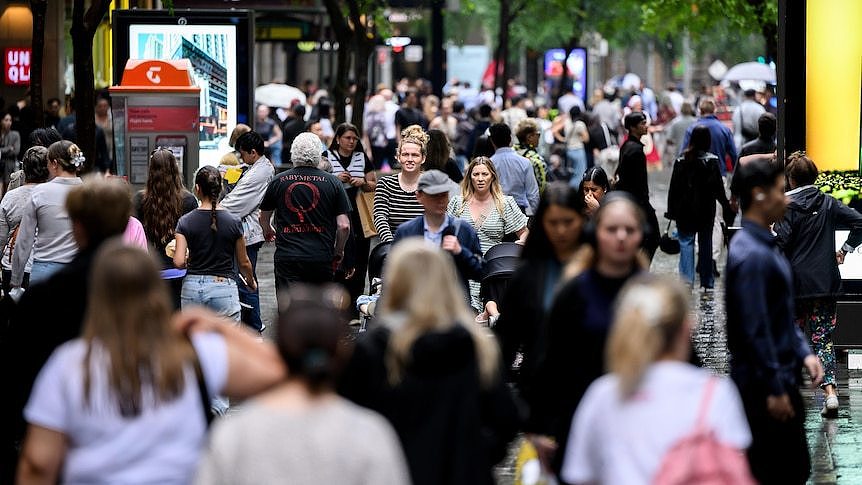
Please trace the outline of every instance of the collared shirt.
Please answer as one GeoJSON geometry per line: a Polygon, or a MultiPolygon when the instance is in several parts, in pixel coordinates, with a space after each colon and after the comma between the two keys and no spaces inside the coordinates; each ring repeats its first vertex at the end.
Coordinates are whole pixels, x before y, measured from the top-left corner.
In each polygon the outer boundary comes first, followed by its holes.
{"type": "Polygon", "coordinates": [[[519,155],[510,147],[498,148],[491,159],[495,166],[500,184],[504,194],[512,196],[520,207],[530,216],[534,214],[538,206],[539,198],[539,187],[530,161],[519,155]]]}
{"type": "Polygon", "coordinates": [[[790,265],[777,246],[775,238],[769,230],[747,219],[743,219],[743,229],[731,241],[728,255],[726,288],[727,332],[728,347],[731,354],[730,365],[732,378],[741,386],[759,386],[773,395],[780,395],[800,384],[800,373],[803,359],[811,353],[805,338],[794,322],[794,299],[792,274],[790,265]]]}
{"type": "Polygon", "coordinates": [[[715,154],[719,157],[719,166],[722,176],[726,176],[727,171],[726,162],[726,156],[730,156],[732,167],[736,167],[738,156],[733,134],[715,115],[708,115],[702,117],[695,123],[688,128],[682,143],[679,149],[679,155],[681,155],[689,143],[691,134],[694,127],[702,125],[708,127],[711,137],[711,143],[709,152],[715,154]]]}
{"type": "Polygon", "coordinates": [[[424,239],[432,243],[437,246],[442,245],[443,233],[444,229],[449,226],[449,215],[447,214],[443,222],[439,228],[435,231],[430,228],[427,218],[423,218],[424,230],[424,239]]]}

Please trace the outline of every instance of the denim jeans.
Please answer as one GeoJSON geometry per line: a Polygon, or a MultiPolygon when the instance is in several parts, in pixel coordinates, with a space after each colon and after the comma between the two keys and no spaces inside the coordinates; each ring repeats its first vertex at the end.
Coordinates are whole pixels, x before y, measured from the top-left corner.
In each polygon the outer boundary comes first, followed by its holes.
{"type": "MultiPolygon", "coordinates": [[[[260,303],[258,290],[251,291],[240,279],[237,275],[236,280],[239,297],[240,302],[249,306],[243,308],[241,318],[244,323],[256,331],[261,331],[263,326],[260,314],[260,303]]],[[[256,265],[259,251],[263,243],[261,242],[246,246],[246,251],[252,266],[253,273],[256,278],[256,265]]]]}
{"type": "Polygon", "coordinates": [[[714,278],[712,262],[712,227],[702,229],[696,233],[692,232],[678,231],[678,238],[680,245],[679,272],[690,285],[694,285],[695,269],[695,260],[694,247],[695,235],[697,235],[698,243],[698,263],[697,268],[700,278],[700,285],[705,288],[713,288],[714,284],[714,278]]]}
{"type": "Polygon", "coordinates": [[[51,276],[68,264],[56,262],[35,260],[32,265],[31,268],[29,283],[31,285],[48,280],[51,276]]]}
{"type": "Polygon", "coordinates": [[[183,282],[181,295],[182,307],[186,308],[190,306],[198,305],[207,307],[219,314],[236,321],[240,321],[240,304],[236,282],[231,278],[207,275],[186,275],[183,282]]]}
{"type": "Polygon", "coordinates": [[[579,149],[567,149],[566,152],[567,166],[570,170],[571,176],[569,182],[572,187],[578,187],[583,176],[587,168],[587,161],[585,149],[581,148],[579,149]]]}

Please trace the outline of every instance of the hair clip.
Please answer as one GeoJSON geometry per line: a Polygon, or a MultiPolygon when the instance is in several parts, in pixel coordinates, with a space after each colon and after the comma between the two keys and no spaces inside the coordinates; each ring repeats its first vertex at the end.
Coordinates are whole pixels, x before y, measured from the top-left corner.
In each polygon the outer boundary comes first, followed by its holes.
{"type": "Polygon", "coordinates": [[[71,161],[73,165],[77,168],[80,168],[84,163],[86,159],[83,153],[79,151],[79,152],[73,154],[71,161]]]}

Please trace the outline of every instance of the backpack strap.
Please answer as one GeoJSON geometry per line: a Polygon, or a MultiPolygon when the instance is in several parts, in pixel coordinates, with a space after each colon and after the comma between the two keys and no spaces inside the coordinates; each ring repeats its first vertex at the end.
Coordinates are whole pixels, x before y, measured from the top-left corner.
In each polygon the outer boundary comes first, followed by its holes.
{"type": "Polygon", "coordinates": [[[194,369],[197,386],[205,418],[207,428],[210,427],[214,419],[214,414],[210,402],[209,394],[201,365],[195,348],[190,339],[188,340],[192,350],[192,364],[194,369]]]}
{"type": "Polygon", "coordinates": [[[705,387],[699,409],[696,425],[696,429],[699,431],[705,430],[707,426],[707,419],[714,390],[718,381],[718,378],[711,375],[705,387]]]}

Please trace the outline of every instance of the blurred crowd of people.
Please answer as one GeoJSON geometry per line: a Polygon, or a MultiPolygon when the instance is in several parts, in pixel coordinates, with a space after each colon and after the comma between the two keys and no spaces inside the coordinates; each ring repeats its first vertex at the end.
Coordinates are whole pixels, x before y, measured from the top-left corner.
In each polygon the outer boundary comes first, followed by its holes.
{"type": "Polygon", "coordinates": [[[53,128],[35,130],[22,157],[23,185],[9,190],[0,203],[0,242],[4,243],[2,362],[2,481],[28,483],[494,483],[494,470],[520,435],[516,475],[520,483],[698,483],[720,475],[720,483],[803,483],[811,471],[799,391],[803,369],[825,392],[824,416],[834,417],[838,407],[831,333],[834,329],[835,274],[846,253],[862,243],[862,216],[812,189],[817,165],[803,154],[794,154],[787,167],[794,202],[785,201],[785,168],[774,159],[774,117],[748,92],[726,127],[720,90],[688,100],[672,86],[658,95],[648,88],[600,90],[587,102],[566,94],[554,106],[514,91],[504,102],[465,83],[449,83],[442,99],[429,93],[429,85],[404,81],[369,96],[363,126],[334,122],[327,95],[304,85],[314,106],[257,107],[254,126],[238,125],[219,166],[202,166],[186,188],[171,150],[156,148],[150,155],[146,186],[134,193],[119,179],[97,175],[80,178],[85,155],[53,128]],[[701,367],[692,346],[691,286],[713,287],[717,269],[713,233],[740,213],[743,230],[730,242],[726,278],[730,377],[720,377],[701,367]],[[649,170],[673,166],[667,216],[677,222],[680,279],[649,273],[662,234],[650,199],[649,170]],[[812,223],[827,226],[840,219],[854,228],[839,255],[812,236],[812,223]],[[273,284],[277,291],[275,331],[266,332],[259,287],[273,284]],[[273,281],[259,281],[259,255],[264,244],[274,244],[273,281]],[[816,251],[831,270],[809,274],[802,261],[816,251]],[[811,348],[799,325],[812,329],[811,348]]]}

